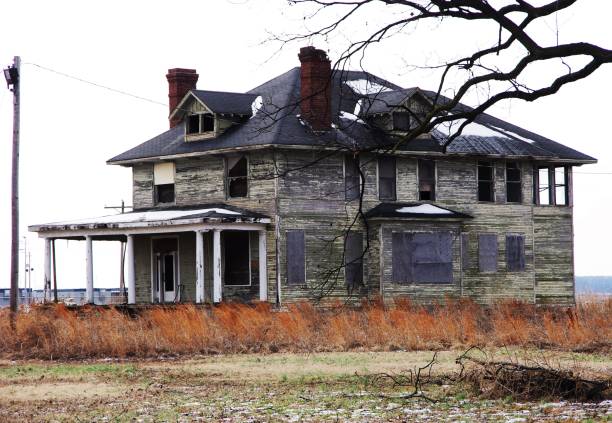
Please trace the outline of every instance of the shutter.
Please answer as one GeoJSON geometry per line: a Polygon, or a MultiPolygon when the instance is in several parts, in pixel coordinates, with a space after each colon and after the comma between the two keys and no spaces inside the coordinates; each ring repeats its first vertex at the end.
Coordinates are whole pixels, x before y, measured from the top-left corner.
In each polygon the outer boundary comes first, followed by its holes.
{"type": "Polygon", "coordinates": [[[512,272],[513,271],[525,271],[524,235],[506,235],[506,254],[507,270],[512,272]]]}
{"type": "Polygon", "coordinates": [[[345,277],[347,285],[355,287],[363,284],[363,234],[360,232],[350,232],[346,235],[345,244],[345,277]]]}
{"type": "Polygon", "coordinates": [[[462,233],[461,236],[461,247],[462,267],[463,271],[467,270],[470,266],[469,245],[469,234],[467,233],[462,233]]]}
{"type": "Polygon", "coordinates": [[[287,284],[305,284],[305,239],[303,230],[286,231],[287,266],[287,284]]]}
{"type": "Polygon", "coordinates": [[[497,272],[497,264],[498,248],[497,235],[493,234],[480,234],[478,243],[479,253],[479,268],[480,272],[497,272]]]}
{"type": "Polygon", "coordinates": [[[401,233],[397,232],[392,234],[392,281],[396,283],[408,283],[412,281],[411,266],[412,259],[411,256],[411,234],[407,233],[401,233]]]}

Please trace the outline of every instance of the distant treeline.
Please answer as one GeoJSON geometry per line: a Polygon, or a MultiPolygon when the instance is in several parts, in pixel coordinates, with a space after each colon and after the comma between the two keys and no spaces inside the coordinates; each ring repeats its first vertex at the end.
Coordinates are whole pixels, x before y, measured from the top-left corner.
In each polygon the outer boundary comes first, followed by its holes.
{"type": "Polygon", "coordinates": [[[576,292],[579,293],[610,294],[612,294],[612,276],[576,276],[576,292]]]}

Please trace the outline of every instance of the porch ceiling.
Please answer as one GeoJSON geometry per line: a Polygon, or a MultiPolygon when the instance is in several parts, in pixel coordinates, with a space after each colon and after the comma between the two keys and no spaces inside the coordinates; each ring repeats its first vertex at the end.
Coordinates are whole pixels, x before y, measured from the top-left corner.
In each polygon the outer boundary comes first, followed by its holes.
{"type": "Polygon", "coordinates": [[[94,231],[100,235],[110,235],[115,234],[122,230],[133,233],[145,233],[157,228],[166,232],[173,229],[179,230],[180,227],[189,227],[206,224],[216,225],[223,224],[265,224],[270,223],[270,218],[264,215],[224,204],[210,204],[193,207],[173,207],[138,210],[127,213],[75,220],[33,225],[27,228],[32,232],[38,232],[40,236],[44,236],[52,232],[57,237],[57,232],[61,233],[61,238],[77,237],[89,231],[94,231]]]}

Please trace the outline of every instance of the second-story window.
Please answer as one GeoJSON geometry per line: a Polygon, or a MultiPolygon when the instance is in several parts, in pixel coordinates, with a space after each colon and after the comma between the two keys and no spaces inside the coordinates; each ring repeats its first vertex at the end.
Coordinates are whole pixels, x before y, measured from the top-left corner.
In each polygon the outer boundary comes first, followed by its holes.
{"type": "Polygon", "coordinates": [[[154,204],[170,204],[175,202],[175,164],[172,162],[154,163],[154,204]]]}
{"type": "Polygon", "coordinates": [[[547,166],[543,167],[538,167],[534,168],[534,203],[538,205],[557,205],[563,206],[571,204],[569,184],[570,186],[570,180],[571,168],[567,166],[547,166]]]}
{"type": "Polygon", "coordinates": [[[494,168],[492,162],[483,161],[479,161],[477,169],[478,189],[478,201],[489,202],[494,202],[494,168]]]}
{"type": "Polygon", "coordinates": [[[406,111],[392,112],[393,124],[393,130],[400,131],[410,131],[410,114],[406,111]]]}
{"type": "Polygon", "coordinates": [[[434,201],[435,199],[435,187],[436,183],[435,172],[435,161],[431,160],[419,159],[418,162],[418,172],[419,194],[419,200],[434,201]]]}
{"type": "Polygon", "coordinates": [[[187,121],[187,129],[186,127],[187,134],[195,134],[202,133],[213,132],[215,128],[214,116],[210,113],[203,113],[201,114],[195,114],[188,116],[187,121]]]}
{"type": "Polygon", "coordinates": [[[360,195],[361,181],[359,169],[359,156],[347,155],[346,154],[344,162],[345,193],[345,200],[353,200],[358,199],[360,195]]]}
{"type": "Polygon", "coordinates": [[[226,190],[228,198],[235,198],[246,197],[248,193],[248,160],[246,156],[239,156],[235,157],[228,157],[226,160],[226,190]]]}
{"type": "Polygon", "coordinates": [[[519,203],[522,201],[521,189],[522,191],[521,176],[521,172],[519,164],[520,163],[513,162],[509,163],[506,163],[506,202],[519,203]]]}
{"type": "Polygon", "coordinates": [[[396,161],[395,157],[390,157],[379,157],[378,162],[379,192],[379,199],[383,200],[396,201],[396,161]]]}

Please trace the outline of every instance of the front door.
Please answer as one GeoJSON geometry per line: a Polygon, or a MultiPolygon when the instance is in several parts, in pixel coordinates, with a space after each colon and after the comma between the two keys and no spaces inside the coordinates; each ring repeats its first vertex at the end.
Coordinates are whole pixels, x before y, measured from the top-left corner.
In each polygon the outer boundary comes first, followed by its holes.
{"type": "Polygon", "coordinates": [[[153,271],[155,300],[161,303],[170,302],[174,302],[178,300],[177,279],[177,238],[169,238],[167,239],[154,239],[153,245],[154,261],[153,260],[154,267],[153,271]]]}

